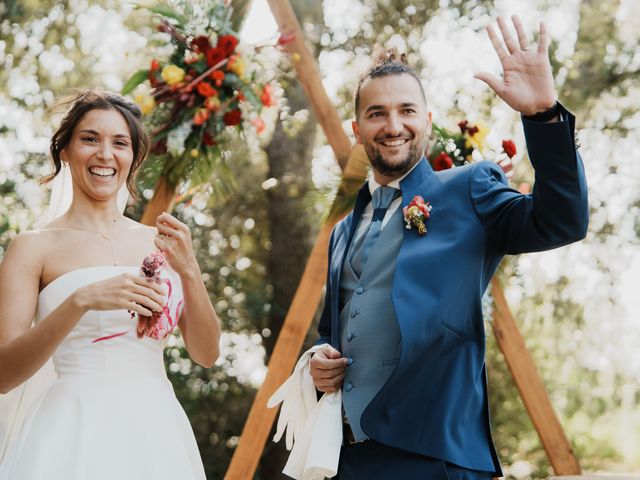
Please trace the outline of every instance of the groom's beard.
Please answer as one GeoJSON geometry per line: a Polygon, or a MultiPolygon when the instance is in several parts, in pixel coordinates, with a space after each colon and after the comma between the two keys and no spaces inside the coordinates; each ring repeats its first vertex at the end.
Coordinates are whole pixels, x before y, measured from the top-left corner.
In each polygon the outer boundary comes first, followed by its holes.
{"type": "Polygon", "coordinates": [[[372,167],[381,174],[388,177],[395,178],[399,177],[408,172],[422,157],[426,151],[427,141],[418,138],[411,143],[407,156],[401,161],[396,163],[392,163],[386,160],[374,144],[365,145],[366,152],[372,167]]]}

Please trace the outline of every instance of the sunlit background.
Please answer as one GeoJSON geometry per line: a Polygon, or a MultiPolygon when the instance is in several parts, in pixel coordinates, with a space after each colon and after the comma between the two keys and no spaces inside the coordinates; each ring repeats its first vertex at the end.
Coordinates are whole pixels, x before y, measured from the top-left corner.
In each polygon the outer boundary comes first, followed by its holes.
{"type": "MultiPolygon", "coordinates": [[[[514,138],[518,149],[514,182],[533,182],[518,114],[499,102],[473,74],[482,70],[499,74],[499,63],[483,28],[499,15],[519,14],[531,34],[544,19],[552,40],[552,58],[560,97],[578,116],[578,134],[590,189],[591,227],[586,241],[551,252],[526,255],[505,261],[506,295],[549,390],[551,399],[584,467],[593,471],[626,472],[640,471],[640,288],[640,169],[638,165],[640,126],[640,51],[640,1],[622,0],[595,5],[587,0],[460,1],[440,0],[425,12],[423,2],[334,0],[293,2],[317,56],[327,92],[336,105],[349,135],[353,84],[369,62],[370,47],[377,42],[410,52],[410,60],[418,66],[435,122],[454,130],[462,117],[490,126],[489,150],[498,151],[502,138],[514,138]]],[[[243,417],[266,372],[265,355],[273,343],[274,280],[268,274],[273,239],[268,235],[270,219],[260,207],[281,185],[295,186],[295,177],[272,176],[273,134],[279,121],[293,139],[313,118],[304,102],[286,99],[294,81],[288,56],[274,47],[280,34],[265,0],[254,0],[241,33],[242,49],[248,52],[258,45],[261,76],[277,85],[280,105],[265,116],[267,131],[233,151],[237,189],[231,198],[213,201],[204,194],[177,208],[179,216],[194,226],[194,237],[213,302],[224,319],[223,353],[214,373],[198,371],[184,355],[179,337],[171,338],[166,359],[179,395],[194,425],[210,478],[220,478],[240,432],[243,417]]],[[[47,205],[48,188],[39,186],[38,179],[50,169],[45,157],[56,119],[49,111],[54,99],[81,85],[119,91],[128,77],[155,57],[167,56],[152,41],[153,16],[129,3],[112,0],[49,2],[21,1],[0,4],[0,180],[3,196],[0,205],[0,257],[17,232],[29,228],[47,205]]],[[[492,406],[498,448],[510,478],[544,478],[550,470],[492,338],[488,334],[492,406]]],[[[305,196],[290,192],[290,199],[304,205],[316,230],[326,203],[321,196],[336,184],[340,171],[321,132],[313,137],[307,169],[313,184],[305,196]]],[[[128,213],[134,217],[142,211],[142,205],[130,205],[128,213]]],[[[143,202],[151,195],[147,185],[143,202]]]]}

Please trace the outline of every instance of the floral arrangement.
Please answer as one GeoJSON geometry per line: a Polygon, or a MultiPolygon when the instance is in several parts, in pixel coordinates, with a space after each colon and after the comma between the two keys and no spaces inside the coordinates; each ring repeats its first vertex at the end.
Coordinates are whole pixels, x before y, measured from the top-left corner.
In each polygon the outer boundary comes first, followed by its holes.
{"type": "MultiPolygon", "coordinates": [[[[465,120],[458,122],[459,132],[451,132],[434,124],[433,129],[436,139],[435,145],[430,150],[428,159],[436,172],[472,162],[474,149],[484,154],[486,147],[486,137],[489,130],[482,124],[472,124],[465,120]]],[[[512,140],[502,140],[502,152],[494,160],[508,175],[512,168],[511,159],[517,152],[515,144],[512,140]]]]}
{"type": "MultiPolygon", "coordinates": [[[[183,304],[182,299],[174,309],[173,287],[171,281],[167,275],[167,263],[164,254],[158,251],[148,255],[143,261],[140,272],[141,275],[153,281],[158,284],[164,283],[168,288],[167,297],[167,302],[160,312],[155,312],[149,317],[138,315],[137,334],[139,338],[146,336],[156,339],[164,339],[175,329],[183,304]]],[[[134,314],[130,312],[133,318],[134,314]]]]}
{"type": "Polygon", "coordinates": [[[424,201],[423,197],[416,195],[413,199],[407,206],[403,207],[403,215],[407,230],[408,229],[412,229],[412,227],[416,227],[419,235],[423,235],[427,233],[426,222],[429,218],[432,207],[429,203],[424,201]]]}
{"type": "Polygon", "coordinates": [[[262,108],[272,106],[275,100],[271,85],[259,83],[255,73],[248,75],[246,67],[246,55],[239,51],[239,37],[232,27],[231,3],[217,1],[197,19],[195,15],[182,15],[165,6],[148,8],[154,13],[160,15],[161,20],[156,28],[173,47],[173,52],[167,60],[153,58],[148,69],[140,70],[132,76],[122,89],[122,94],[128,94],[147,81],[151,90],[134,96],[152,129],[152,155],[161,161],[163,175],[174,185],[182,179],[191,178],[197,183],[206,182],[222,152],[223,135],[228,127],[242,131],[250,124],[259,134],[265,127],[260,115],[262,108]],[[198,166],[204,166],[199,173],[198,166]]]}

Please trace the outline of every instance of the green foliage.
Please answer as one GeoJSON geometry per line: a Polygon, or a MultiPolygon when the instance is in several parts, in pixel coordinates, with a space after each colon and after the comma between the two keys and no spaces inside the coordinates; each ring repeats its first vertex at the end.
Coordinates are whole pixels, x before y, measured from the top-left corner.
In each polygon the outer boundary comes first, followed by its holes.
{"type": "Polygon", "coordinates": [[[149,73],[149,69],[138,70],[134,75],[132,75],[122,88],[121,93],[122,95],[126,95],[132,92],[135,88],[146,80],[147,80],[149,73]]]}

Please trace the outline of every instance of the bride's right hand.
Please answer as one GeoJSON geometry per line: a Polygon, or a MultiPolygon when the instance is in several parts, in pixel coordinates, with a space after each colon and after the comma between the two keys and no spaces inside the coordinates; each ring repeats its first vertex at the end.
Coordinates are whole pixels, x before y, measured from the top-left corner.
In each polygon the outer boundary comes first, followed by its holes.
{"type": "Polygon", "coordinates": [[[81,287],[75,293],[79,304],[88,310],[96,310],[100,311],[125,309],[143,316],[151,316],[153,312],[161,311],[166,302],[166,287],[142,276],[126,273],[81,287]]]}

